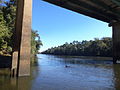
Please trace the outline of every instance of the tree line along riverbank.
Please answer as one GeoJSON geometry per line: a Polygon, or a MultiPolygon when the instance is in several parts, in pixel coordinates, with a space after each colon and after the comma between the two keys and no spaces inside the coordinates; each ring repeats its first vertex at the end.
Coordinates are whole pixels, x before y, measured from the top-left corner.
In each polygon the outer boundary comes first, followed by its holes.
{"type": "Polygon", "coordinates": [[[95,40],[88,40],[90,41],[84,40],[80,42],[81,41],[74,41],[70,43],[67,43],[67,42],[64,44],[57,47],[53,47],[48,49],[48,50],[42,52],[42,54],[46,54],[61,55],[65,55],[80,56],[101,56],[108,57],[112,57],[112,38],[110,37],[104,37],[100,39],[98,38],[93,39],[95,40]]]}

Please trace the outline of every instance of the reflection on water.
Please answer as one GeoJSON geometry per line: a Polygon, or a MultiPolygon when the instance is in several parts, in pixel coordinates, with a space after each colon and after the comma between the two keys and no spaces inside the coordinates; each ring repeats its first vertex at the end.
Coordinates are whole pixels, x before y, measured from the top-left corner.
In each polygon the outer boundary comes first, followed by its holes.
{"type": "Polygon", "coordinates": [[[112,64],[112,60],[109,58],[105,58],[81,57],[74,57],[62,56],[44,55],[38,55],[38,62],[37,62],[31,66],[31,76],[29,77],[11,78],[4,72],[4,74],[2,73],[3,71],[0,70],[0,90],[120,90],[120,65],[114,65],[112,64]]]}
{"type": "Polygon", "coordinates": [[[114,82],[116,90],[120,90],[120,64],[116,65],[113,65],[114,74],[114,78],[115,82],[114,82]]]}

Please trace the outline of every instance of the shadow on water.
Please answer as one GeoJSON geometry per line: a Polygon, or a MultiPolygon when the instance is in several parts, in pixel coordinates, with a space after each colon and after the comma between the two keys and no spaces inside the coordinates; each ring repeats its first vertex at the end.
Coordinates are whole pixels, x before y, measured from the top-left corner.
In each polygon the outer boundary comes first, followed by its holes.
{"type": "Polygon", "coordinates": [[[37,62],[38,64],[38,62],[37,58],[33,58],[37,60],[33,60],[31,63],[31,75],[26,77],[18,77],[20,78],[15,77],[11,77],[10,75],[11,61],[11,57],[6,57],[0,56],[0,90],[31,90],[31,86],[32,80],[36,77],[37,77],[38,74],[36,66],[38,66],[37,62]]]}
{"type": "Polygon", "coordinates": [[[31,86],[30,88],[31,85],[30,84],[30,77],[23,77],[15,78],[4,76],[1,77],[0,75],[0,90],[30,90],[31,86]]]}
{"type": "MultiPolygon", "coordinates": [[[[0,74],[0,90],[32,90],[31,88],[32,88],[32,82],[33,84],[32,80],[33,80],[37,77],[38,73],[36,68],[31,68],[32,70],[31,71],[31,75],[26,77],[17,77],[19,78],[15,77],[10,77],[10,75],[8,74],[4,75],[6,74],[0,74]]],[[[36,89],[33,89],[33,90],[34,90],[36,89]]]]}
{"type": "Polygon", "coordinates": [[[35,54],[35,56],[31,57],[31,66],[38,66],[38,58],[35,54]]]}

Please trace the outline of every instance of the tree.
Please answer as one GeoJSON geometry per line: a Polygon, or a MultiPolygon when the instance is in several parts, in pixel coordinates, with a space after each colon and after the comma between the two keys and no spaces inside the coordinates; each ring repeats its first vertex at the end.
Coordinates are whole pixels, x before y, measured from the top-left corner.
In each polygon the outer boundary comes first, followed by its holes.
{"type": "Polygon", "coordinates": [[[43,45],[40,39],[40,37],[37,31],[32,30],[31,43],[31,54],[34,55],[38,54],[38,50],[39,51],[41,46],[43,45]]]}
{"type": "Polygon", "coordinates": [[[0,54],[3,54],[1,55],[5,54],[9,54],[12,50],[10,43],[11,38],[12,34],[9,29],[5,20],[4,15],[5,12],[2,10],[6,7],[1,5],[0,8],[0,54]]]}

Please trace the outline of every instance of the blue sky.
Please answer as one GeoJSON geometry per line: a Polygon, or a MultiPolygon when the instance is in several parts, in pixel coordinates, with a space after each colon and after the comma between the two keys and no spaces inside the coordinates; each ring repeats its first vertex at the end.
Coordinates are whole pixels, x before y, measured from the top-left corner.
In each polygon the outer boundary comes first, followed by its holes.
{"type": "Polygon", "coordinates": [[[89,17],[85,16],[69,10],[53,5],[48,3],[41,0],[33,0],[33,11],[32,24],[32,28],[33,30],[37,30],[40,35],[41,39],[43,43],[43,47],[41,47],[41,51],[43,51],[47,49],[48,48],[64,44],[66,42],[71,42],[75,40],[81,41],[84,40],[93,40],[94,38],[111,37],[112,35],[112,31],[110,27],[108,27],[108,23],[103,22],[89,17]]]}

